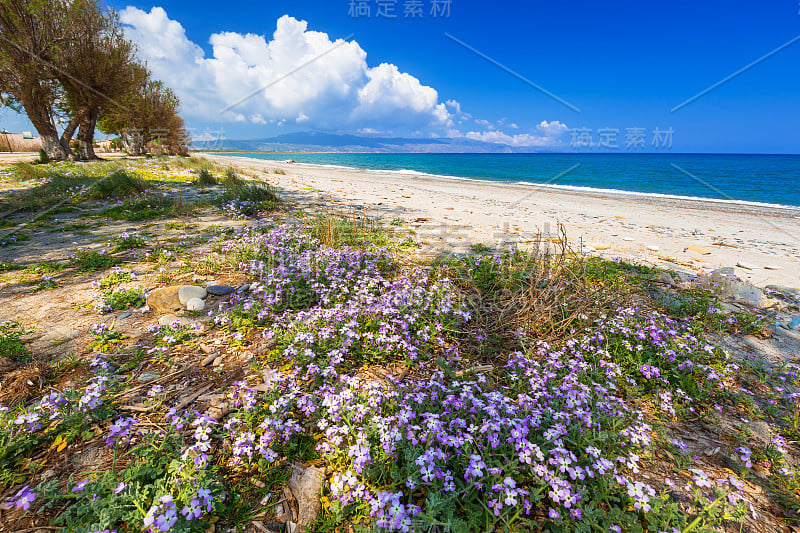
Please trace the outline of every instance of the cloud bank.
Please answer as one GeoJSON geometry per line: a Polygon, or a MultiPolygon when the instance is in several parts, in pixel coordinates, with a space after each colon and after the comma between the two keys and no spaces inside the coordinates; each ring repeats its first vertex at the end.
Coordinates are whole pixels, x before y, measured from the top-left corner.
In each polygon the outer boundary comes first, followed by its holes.
{"type": "Polygon", "coordinates": [[[127,37],[138,45],[140,58],[146,61],[155,78],[164,81],[181,98],[183,115],[190,121],[251,123],[255,126],[271,124],[306,129],[430,137],[460,137],[518,147],[550,148],[559,145],[559,138],[568,128],[558,121],[542,121],[533,133],[505,134],[488,121],[476,118],[462,110],[460,103],[452,98],[442,102],[437,91],[390,63],[368,66],[366,53],[356,41],[332,40],[326,33],[308,30],[308,22],[285,15],[279,18],[272,36],[226,32],[213,33],[208,39],[212,51],[208,57],[203,48],[189,39],[183,26],[170,18],[162,7],[154,7],[148,12],[130,6],[119,12],[127,37]]]}
{"type": "Polygon", "coordinates": [[[128,7],[119,13],[129,38],[138,44],[141,58],[146,60],[155,77],[164,81],[181,97],[185,115],[201,120],[248,121],[256,124],[292,122],[314,128],[400,130],[408,132],[432,130],[445,131],[452,126],[452,115],[439,99],[437,91],[391,64],[383,63],[373,67],[368,66],[366,53],[356,41],[331,40],[327,34],[308,30],[307,22],[285,15],[278,19],[276,29],[269,41],[264,35],[223,32],[210,35],[211,57],[206,57],[202,48],[189,40],[182,25],[169,17],[163,8],[157,6],[146,12],[134,7],[128,7]],[[237,103],[234,107],[220,116],[220,110],[237,103]]]}

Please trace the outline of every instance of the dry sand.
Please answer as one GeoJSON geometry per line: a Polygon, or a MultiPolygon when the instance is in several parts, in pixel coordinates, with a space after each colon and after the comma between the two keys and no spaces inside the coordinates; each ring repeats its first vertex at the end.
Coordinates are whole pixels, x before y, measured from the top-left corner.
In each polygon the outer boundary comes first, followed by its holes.
{"type": "Polygon", "coordinates": [[[714,201],[658,198],[630,195],[566,190],[540,186],[339,168],[205,154],[209,158],[225,164],[269,172],[267,180],[279,188],[283,195],[302,203],[348,208],[389,221],[398,218],[411,225],[425,244],[433,249],[463,252],[470,244],[481,243],[493,246],[502,243],[524,247],[538,231],[555,232],[558,224],[563,224],[575,248],[583,243],[588,253],[640,263],[699,273],[721,267],[735,267],[738,276],[760,286],[775,284],[800,288],[800,209],[765,208],[714,201]],[[274,174],[273,169],[283,169],[287,175],[274,174]]]}

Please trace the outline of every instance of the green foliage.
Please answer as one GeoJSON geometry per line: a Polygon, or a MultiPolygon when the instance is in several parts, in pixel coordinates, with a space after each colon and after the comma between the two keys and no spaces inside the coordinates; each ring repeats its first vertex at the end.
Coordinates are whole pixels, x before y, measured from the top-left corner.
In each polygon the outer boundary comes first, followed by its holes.
{"type": "Polygon", "coordinates": [[[194,180],[193,184],[197,186],[211,186],[219,184],[217,180],[209,170],[205,169],[201,169],[198,174],[197,178],[194,180]]]}
{"type": "Polygon", "coordinates": [[[117,220],[138,221],[150,220],[168,214],[173,208],[175,204],[173,199],[169,197],[158,195],[152,195],[142,198],[128,201],[116,206],[111,207],[103,211],[100,215],[117,220]]]}
{"type": "Polygon", "coordinates": [[[390,234],[375,220],[367,217],[351,218],[332,215],[316,216],[310,221],[309,230],[312,236],[325,246],[334,247],[350,246],[362,248],[379,247],[387,246],[390,242],[390,234]]]}
{"type": "Polygon", "coordinates": [[[26,347],[30,341],[23,338],[32,332],[32,330],[26,330],[20,321],[7,321],[0,323],[0,355],[15,360],[20,361],[25,359],[30,355],[26,347]]]}
{"type": "Polygon", "coordinates": [[[103,302],[99,310],[102,314],[116,310],[123,310],[136,307],[141,307],[145,302],[145,293],[144,289],[138,288],[132,288],[125,290],[108,290],[103,292],[103,302]]]}
{"type": "Polygon", "coordinates": [[[124,234],[111,240],[110,244],[113,246],[112,251],[114,253],[127,250],[144,246],[146,244],[140,235],[124,233],[124,234]]]}
{"type": "Polygon", "coordinates": [[[116,286],[124,282],[130,281],[133,278],[130,272],[117,271],[118,269],[115,270],[101,278],[98,283],[97,287],[101,289],[108,289],[116,286]]]}
{"type": "Polygon", "coordinates": [[[140,179],[130,175],[124,170],[120,169],[113,172],[107,177],[94,184],[89,192],[89,198],[123,198],[143,193],[147,188],[147,183],[140,179]]]}
{"type": "Polygon", "coordinates": [[[675,300],[667,303],[666,309],[669,314],[676,317],[691,317],[696,325],[699,331],[712,331],[716,333],[735,333],[752,334],[759,333],[766,323],[765,317],[746,312],[735,312],[727,314],[723,312],[714,291],[700,287],[681,290],[675,300]]]}
{"type": "Polygon", "coordinates": [[[224,174],[223,185],[228,188],[234,188],[243,186],[246,183],[238,176],[233,168],[227,168],[224,174]]]}
{"type": "Polygon", "coordinates": [[[45,149],[40,149],[39,152],[39,157],[37,161],[37,163],[41,164],[45,164],[49,163],[50,159],[49,158],[44,150],[45,149]]]}
{"type": "Polygon", "coordinates": [[[89,272],[106,269],[118,265],[122,260],[107,253],[102,253],[95,250],[79,249],[72,255],[70,265],[77,267],[80,272],[89,272]]]}

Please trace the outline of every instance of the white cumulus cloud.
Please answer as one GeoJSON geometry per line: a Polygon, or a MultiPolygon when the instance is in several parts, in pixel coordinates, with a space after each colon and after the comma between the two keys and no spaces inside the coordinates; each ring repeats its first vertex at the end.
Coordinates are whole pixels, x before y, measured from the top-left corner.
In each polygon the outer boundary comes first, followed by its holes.
{"type": "MultiPolygon", "coordinates": [[[[453,129],[453,116],[434,88],[424,85],[415,77],[388,63],[370,67],[367,62],[367,54],[356,41],[331,40],[326,33],[309,30],[307,22],[285,15],[279,18],[272,36],[226,32],[212,34],[209,39],[212,51],[208,57],[199,45],[189,40],[182,25],[169,17],[162,7],[154,7],[148,12],[131,6],[119,12],[127,34],[138,46],[141,59],[145,60],[156,78],[164,81],[182,100],[183,112],[188,118],[211,121],[246,121],[256,124],[293,122],[307,127],[327,129],[373,129],[378,131],[443,133],[453,129]],[[220,110],[241,101],[222,116],[220,110]]],[[[461,111],[456,101],[447,101],[450,108],[461,111]]]]}
{"type": "Polygon", "coordinates": [[[569,130],[568,126],[558,121],[541,121],[536,127],[539,133],[523,133],[510,135],[498,130],[493,130],[480,132],[472,131],[465,134],[467,138],[480,141],[494,143],[503,144],[515,147],[548,148],[553,148],[562,144],[560,137],[569,130]]]}

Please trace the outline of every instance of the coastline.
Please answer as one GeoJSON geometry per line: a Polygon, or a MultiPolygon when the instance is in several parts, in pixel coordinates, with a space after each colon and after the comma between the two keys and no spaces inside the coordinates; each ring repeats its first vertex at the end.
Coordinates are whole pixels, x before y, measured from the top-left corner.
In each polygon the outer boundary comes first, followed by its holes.
{"type": "Polygon", "coordinates": [[[736,267],[737,275],[757,285],[774,284],[800,288],[800,208],[734,201],[649,194],[456,177],[387,170],[364,170],[340,166],[301,163],[227,155],[198,153],[211,160],[269,174],[266,178],[287,198],[319,207],[332,204],[339,208],[348,208],[389,221],[399,218],[415,230],[425,249],[462,253],[472,244],[512,244],[523,247],[530,242],[537,231],[552,232],[562,223],[573,246],[583,243],[588,253],[698,274],[720,267],[736,267]],[[272,173],[276,168],[285,171],[285,175],[272,173]]]}

